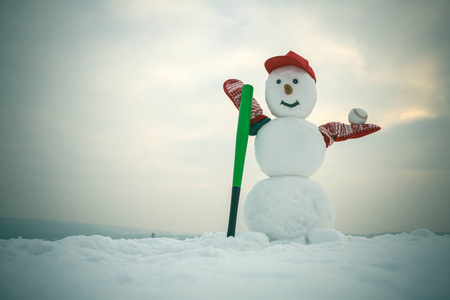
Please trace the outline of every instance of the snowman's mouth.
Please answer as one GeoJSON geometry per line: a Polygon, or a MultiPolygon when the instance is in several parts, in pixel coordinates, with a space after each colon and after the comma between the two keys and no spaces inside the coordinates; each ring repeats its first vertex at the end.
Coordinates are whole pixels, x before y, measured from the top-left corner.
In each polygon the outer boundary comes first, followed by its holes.
{"type": "Polygon", "coordinates": [[[292,103],[287,103],[283,101],[285,100],[282,100],[281,102],[281,106],[282,105],[292,108],[298,106],[296,105],[300,105],[300,104],[297,99],[294,103],[290,104],[292,103]]]}

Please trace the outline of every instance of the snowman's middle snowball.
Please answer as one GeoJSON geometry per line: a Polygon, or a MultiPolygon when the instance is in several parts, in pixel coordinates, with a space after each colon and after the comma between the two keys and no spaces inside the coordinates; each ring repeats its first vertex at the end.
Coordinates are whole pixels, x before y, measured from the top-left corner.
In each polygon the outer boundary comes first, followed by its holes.
{"type": "Polygon", "coordinates": [[[301,118],[289,117],[280,117],[273,120],[265,125],[259,130],[255,140],[255,153],[256,159],[262,171],[267,175],[271,177],[276,176],[297,176],[308,177],[315,173],[321,166],[325,156],[326,146],[322,136],[315,125],[301,118]]]}

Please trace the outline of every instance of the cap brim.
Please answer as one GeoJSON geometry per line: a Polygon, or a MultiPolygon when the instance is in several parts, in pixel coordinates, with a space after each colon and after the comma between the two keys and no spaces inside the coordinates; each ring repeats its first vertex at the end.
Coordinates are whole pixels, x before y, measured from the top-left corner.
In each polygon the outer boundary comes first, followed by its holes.
{"type": "Polygon", "coordinates": [[[305,70],[309,67],[307,66],[302,65],[299,61],[294,58],[287,56],[278,56],[268,59],[265,63],[265,67],[267,71],[269,74],[275,69],[284,66],[293,65],[305,70]]]}

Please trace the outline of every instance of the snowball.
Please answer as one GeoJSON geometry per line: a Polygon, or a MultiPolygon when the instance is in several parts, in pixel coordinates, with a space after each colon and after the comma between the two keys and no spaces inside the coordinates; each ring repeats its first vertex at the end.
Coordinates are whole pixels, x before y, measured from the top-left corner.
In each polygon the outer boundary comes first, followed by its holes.
{"type": "Polygon", "coordinates": [[[304,70],[295,66],[285,66],[273,70],[266,81],[266,88],[265,93],[266,101],[270,110],[274,116],[278,117],[295,116],[293,117],[305,118],[311,114],[317,100],[317,93],[314,79],[304,70]]]}
{"type": "Polygon", "coordinates": [[[256,159],[262,171],[269,176],[279,176],[292,175],[308,177],[315,173],[320,167],[324,161],[326,147],[323,137],[315,125],[303,119],[290,117],[277,118],[262,127],[257,134],[255,141],[255,153],[256,159]]]}
{"type": "Polygon", "coordinates": [[[283,176],[269,178],[258,182],[249,193],[243,207],[244,220],[248,228],[252,231],[257,231],[262,232],[268,236],[273,240],[280,239],[293,239],[307,234],[307,232],[314,228],[324,228],[333,229],[333,226],[335,218],[334,207],[323,188],[310,179],[297,176],[283,176]]]}

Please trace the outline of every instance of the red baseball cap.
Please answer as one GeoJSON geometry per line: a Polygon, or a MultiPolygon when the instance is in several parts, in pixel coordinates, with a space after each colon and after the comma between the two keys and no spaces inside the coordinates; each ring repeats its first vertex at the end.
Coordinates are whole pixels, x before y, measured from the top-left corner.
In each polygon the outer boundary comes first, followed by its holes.
{"type": "Polygon", "coordinates": [[[275,69],[280,67],[289,65],[296,66],[306,71],[316,82],[316,78],[313,69],[309,65],[309,61],[292,51],[290,51],[284,56],[279,56],[273,57],[269,59],[265,62],[265,68],[269,74],[275,69]]]}

